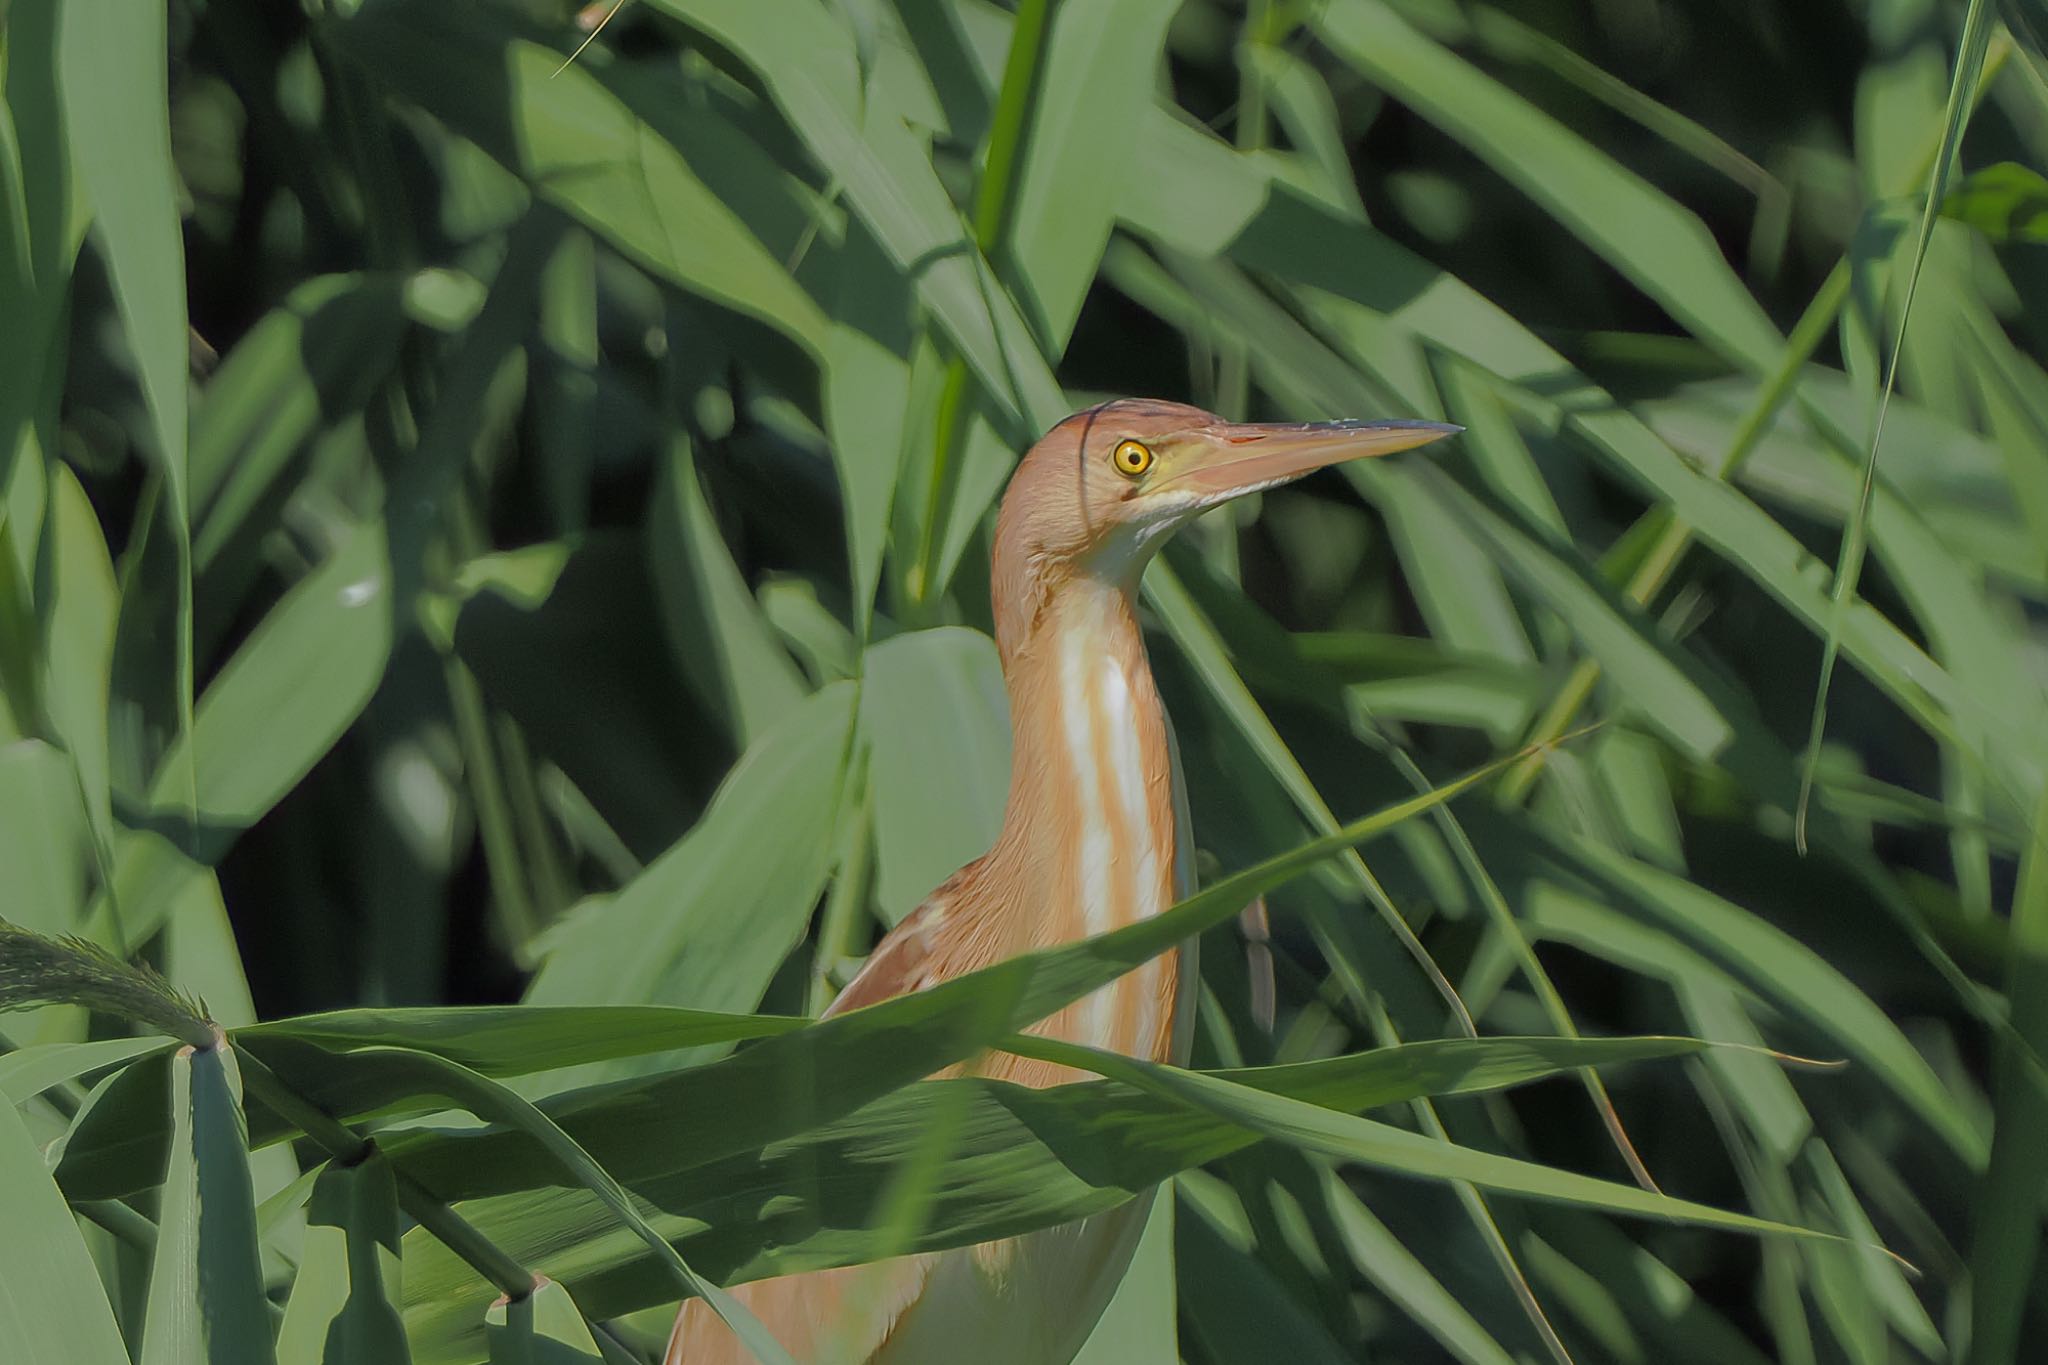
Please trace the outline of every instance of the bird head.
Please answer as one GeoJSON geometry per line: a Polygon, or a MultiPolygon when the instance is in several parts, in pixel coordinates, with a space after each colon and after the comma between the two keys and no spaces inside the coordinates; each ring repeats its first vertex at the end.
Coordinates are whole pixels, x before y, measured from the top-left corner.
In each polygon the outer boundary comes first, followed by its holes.
{"type": "Polygon", "coordinates": [[[1084,574],[1129,588],[1166,536],[1204,510],[1243,495],[1285,484],[1330,464],[1417,447],[1455,433],[1462,428],[1428,421],[1339,421],[1300,423],[1233,423],[1195,407],[1157,400],[1119,399],[1080,412],[1059,423],[1028,451],[1013,477],[998,517],[995,575],[1023,590],[1064,574],[1084,574]]]}

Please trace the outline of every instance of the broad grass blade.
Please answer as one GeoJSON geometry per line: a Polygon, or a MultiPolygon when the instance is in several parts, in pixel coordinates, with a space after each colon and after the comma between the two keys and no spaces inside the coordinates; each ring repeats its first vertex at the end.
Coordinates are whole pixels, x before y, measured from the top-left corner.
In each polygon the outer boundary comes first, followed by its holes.
{"type": "MultiPolygon", "coordinates": [[[[695,293],[758,318],[802,344],[824,335],[827,323],[817,304],[763,244],[755,229],[707,185],[692,159],[704,158],[728,175],[759,172],[771,161],[714,113],[686,152],[669,139],[617,92],[582,62],[557,74],[559,52],[506,34],[502,26],[471,12],[377,3],[330,27],[331,39],[369,78],[416,103],[477,144],[553,204],[634,260],[695,293]],[[493,74],[491,83],[447,81],[450,65],[493,74]]],[[[688,117],[671,91],[666,116],[688,117]]]]}
{"type": "Polygon", "coordinates": [[[400,1219],[391,1167],[375,1154],[351,1166],[329,1165],[316,1177],[306,1209],[305,1244],[277,1338],[278,1365],[409,1365],[410,1357],[398,1311],[400,1219]]]}
{"type": "MultiPolygon", "coordinates": [[[[254,823],[292,788],[356,719],[383,675],[393,633],[393,584],[382,526],[364,523],[275,607],[205,690],[185,753],[195,753],[201,796],[197,826],[189,836],[192,852],[205,861],[219,857],[241,830],[254,823]]],[[[163,763],[154,793],[160,809],[173,814],[181,802],[176,754],[163,763]]]]}
{"type": "Polygon", "coordinates": [[[801,703],[806,690],[792,660],[769,629],[722,537],[698,475],[695,456],[687,437],[677,433],[668,440],[647,523],[650,566],[675,662],[699,699],[722,723],[743,750],[801,703]]]}
{"type": "Polygon", "coordinates": [[[647,1222],[630,1193],[576,1141],[539,1109],[507,1087],[463,1066],[429,1054],[384,1048],[378,1055],[388,1065],[411,1070],[416,1090],[439,1094],[473,1113],[519,1131],[540,1145],[559,1169],[592,1195],[648,1248],[685,1294],[702,1297],[763,1365],[795,1365],[747,1309],[690,1268],[673,1246],[647,1222]]]}
{"type": "Polygon", "coordinates": [[[918,296],[968,362],[986,390],[1005,409],[1006,426],[1012,434],[1046,427],[1066,414],[1068,405],[1024,320],[1006,293],[996,287],[919,138],[894,102],[899,97],[885,84],[861,82],[853,35],[821,8],[766,9],[743,0],[649,0],[652,5],[723,42],[752,68],[798,136],[835,180],[900,271],[915,273],[918,296]]]}
{"type": "Polygon", "coordinates": [[[988,850],[998,834],[1009,781],[1010,737],[1007,700],[995,644],[985,635],[956,626],[896,636],[866,651],[859,729],[867,747],[875,826],[876,896],[882,912],[892,923],[908,912],[957,868],[988,850]],[[930,761],[935,752],[949,756],[943,765],[930,761]]]}
{"type": "MultiPolygon", "coordinates": [[[[574,910],[547,944],[544,963],[527,993],[529,1004],[660,1003],[715,1009],[750,1009],[803,933],[829,871],[831,843],[854,720],[856,685],[839,682],[809,697],[753,746],[726,780],[698,825],[616,896],[574,910]]],[[[583,1083],[607,1072],[585,1073],[583,1083]]]]}
{"type": "Polygon", "coordinates": [[[8,1210],[8,1235],[0,1238],[0,1280],[8,1289],[0,1298],[0,1357],[20,1365],[122,1365],[130,1358],[75,1219],[51,1180],[32,1135],[11,1103],[0,1103],[0,1200],[8,1210]]]}
{"type": "Polygon", "coordinates": [[[1153,74],[1162,60],[1167,27],[1179,7],[1175,0],[1100,0],[1096,3],[1055,6],[1030,127],[1024,135],[1022,165],[999,260],[1004,274],[1017,282],[1018,301],[1050,356],[1062,353],[1095,275],[1114,222],[1117,192],[1138,149],[1127,139],[1102,133],[1131,126],[1153,102],[1153,74]]]}
{"type": "Polygon", "coordinates": [[[1315,31],[1343,60],[1452,135],[1562,222],[1667,309],[1679,322],[1742,368],[1759,369],[1770,365],[1782,343],[1774,327],[1728,264],[1701,220],[1545,113],[1410,26],[1390,7],[1361,0],[1337,0],[1316,12],[1315,31]]]}
{"type": "Polygon", "coordinates": [[[164,1041],[155,1037],[135,1037],[72,1043],[53,1043],[23,1048],[0,1055],[0,1097],[17,1106],[49,1089],[106,1070],[123,1066],[140,1056],[165,1049],[164,1041]]]}
{"type": "Polygon", "coordinates": [[[138,1357],[139,1365],[261,1365],[275,1360],[270,1319],[264,1295],[251,1178],[242,1117],[240,1075],[231,1049],[224,1045],[200,1050],[182,1047],[170,1062],[171,1149],[163,1184],[158,1243],[149,1286],[146,1326],[138,1357]]]}
{"type": "MultiPolygon", "coordinates": [[[[859,1234],[871,1196],[922,1141],[937,1108],[963,1103],[952,1147],[911,1247],[892,1240],[889,1250],[933,1249],[988,1240],[1102,1211],[1176,1172],[1255,1143],[1265,1123],[1291,1142],[1323,1143],[1275,1116],[1319,1114],[1353,1123],[1342,1110],[1515,1083],[1599,1059],[1669,1055],[1700,1046],[1680,1039],[1568,1040],[1545,1038],[1424,1043],[1323,1062],[1207,1074],[1174,1072],[1170,1081],[1236,1097],[1229,1116],[1188,1098],[1122,1083],[1084,1083],[1031,1092],[977,1080],[936,1081],[902,1090],[792,1141],[696,1166],[685,1149],[657,1146],[619,1121],[648,1110],[639,1099],[596,1122],[564,1116],[653,1210],[649,1221],[716,1277],[741,1280],[864,1259],[881,1251],[873,1234],[859,1234]],[[788,1197],[791,1223],[816,1230],[775,1247],[763,1246],[760,1229],[720,1211],[788,1197]]],[[[497,1181],[485,1172],[514,1173],[523,1190],[465,1202],[463,1214],[508,1250],[575,1287],[587,1311],[608,1313],[660,1301],[667,1282],[638,1249],[604,1232],[608,1218],[583,1201],[533,1187],[553,1178],[498,1137],[444,1134],[399,1141],[392,1154],[401,1167],[448,1196],[483,1194],[497,1181]]],[[[472,1329],[458,1305],[484,1287],[443,1252],[408,1240],[407,1315],[423,1365],[472,1329]]],[[[1692,1211],[1633,1189],[1495,1157],[1480,1175],[1513,1188],[1631,1207],[1746,1226],[1739,1215],[1692,1211]]],[[[1377,1142],[1445,1149],[1465,1163],[1464,1150],[1375,1124],[1350,1132],[1371,1136],[1345,1155],[1388,1156],[1377,1142]]],[[[1115,1066],[1112,1059],[1082,1050],[1070,1060],[1115,1066]]],[[[1407,1170],[1427,1175],[1428,1161],[1407,1170]]]]}
{"type": "MultiPolygon", "coordinates": [[[[189,740],[193,721],[193,576],[189,493],[188,336],[184,249],[178,214],[179,178],[173,162],[169,123],[166,17],[152,5],[136,13],[116,0],[66,0],[59,9],[58,74],[72,172],[85,190],[155,436],[153,453],[169,494],[164,511],[172,536],[178,578],[174,632],[176,704],[180,735],[189,740]]],[[[179,795],[189,807],[196,801],[195,777],[189,766],[177,780],[179,795]]]]}
{"type": "Polygon", "coordinates": [[[602,1365],[604,1357],[565,1286],[546,1279],[531,1294],[515,1302],[497,1301],[486,1311],[485,1326],[490,1365],[602,1365]]]}
{"type": "Polygon", "coordinates": [[[1163,1188],[1155,1193],[1138,1246],[1121,1282],[1073,1365],[1179,1365],[1175,1244],[1176,1213],[1171,1191],[1163,1188]]]}

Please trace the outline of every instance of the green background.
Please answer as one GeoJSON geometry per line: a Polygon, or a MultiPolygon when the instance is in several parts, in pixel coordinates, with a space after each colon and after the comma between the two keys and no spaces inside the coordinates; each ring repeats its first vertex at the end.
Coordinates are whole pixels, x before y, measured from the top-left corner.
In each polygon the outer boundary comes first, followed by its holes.
{"type": "Polygon", "coordinates": [[[635,0],[568,62],[598,17],[549,0],[0,1],[0,918],[0,1200],[0,1360],[651,1359],[686,1288],[1001,1236],[1094,1211],[1169,1177],[1142,1254],[1090,1361],[2007,1361],[2047,1336],[2048,822],[2048,14],[2037,1],[1368,0],[635,0]],[[1234,504],[1180,536],[1145,581],[1147,638],[1183,755],[1205,884],[1338,829],[1375,841],[1226,886],[1174,923],[1206,930],[1195,1075],[1097,1062],[1109,1079],[1049,1098],[918,1078],[1003,1037],[1150,948],[1095,945],[837,1026],[803,1028],[880,935],[995,832],[1009,757],[985,570],[994,504],[1018,451],[1066,412],[1121,392],[1179,398],[1235,418],[1418,417],[1462,423],[1462,438],[1234,504]],[[1233,913],[1269,887],[1271,948],[1249,944],[1233,913]],[[494,1289],[538,1269],[558,1284],[492,1311],[494,1289]],[[1278,984],[1271,1028],[1253,1001],[1267,952],[1278,984]]]}

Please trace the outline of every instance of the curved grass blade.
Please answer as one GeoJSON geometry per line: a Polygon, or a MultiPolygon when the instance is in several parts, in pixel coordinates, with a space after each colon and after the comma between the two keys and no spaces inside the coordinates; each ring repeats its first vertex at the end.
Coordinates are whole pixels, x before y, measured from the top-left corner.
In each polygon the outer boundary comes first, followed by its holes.
{"type": "MultiPolygon", "coordinates": [[[[1260,1129],[1122,1082],[1085,1082],[1037,1091],[971,1078],[919,1083],[801,1136],[697,1166],[683,1141],[664,1147],[640,1132],[620,1132],[614,1171],[656,1210],[649,1220],[707,1272],[729,1282],[863,1261],[883,1251],[872,1223],[873,1196],[923,1142],[936,1108],[966,1099],[954,1146],[909,1248],[893,1243],[886,1250],[937,1250],[1016,1234],[1109,1209],[1179,1170],[1228,1155],[1260,1140],[1260,1129]],[[751,1213],[772,1200],[779,1213],[774,1229],[763,1229],[751,1213]]],[[[672,1298],[668,1277],[587,1193],[544,1189],[558,1178],[540,1161],[518,1165],[491,1134],[447,1132],[396,1138],[390,1150],[398,1165],[449,1195],[481,1195],[461,1206],[464,1216],[514,1255],[571,1284],[586,1310],[608,1316],[672,1298]]],[[[1470,1093],[1561,1073],[1577,1065],[1681,1053],[1703,1046],[1691,1039],[1519,1039],[1439,1040],[1313,1063],[1206,1074],[1253,1111],[1279,1096],[1296,1116],[1407,1102],[1420,1095],[1470,1093]]],[[[421,1364],[451,1356],[450,1347],[473,1331],[475,1296],[488,1291],[469,1269],[416,1236],[408,1240],[407,1317],[421,1364]]],[[[640,1096],[625,1096],[588,1124],[590,1140],[654,1114],[640,1096]]],[[[1544,1194],[1545,1169],[1512,1162],[1484,1173],[1544,1194]]],[[[1645,1210],[1673,1211],[1634,1188],[1569,1176],[1645,1210]]],[[[661,1132],[675,1134],[679,1109],[659,1113],[661,1132]]],[[[1391,1142],[1443,1147],[1411,1132],[1391,1142]]],[[[1072,1059],[1092,1067],[1093,1055],[1075,1052],[1072,1059]]],[[[1379,1142],[1381,1124],[1361,1131],[1379,1142]]]]}
{"type": "Polygon", "coordinates": [[[388,1069],[412,1071],[414,1093],[438,1093],[481,1117],[512,1127],[541,1145],[552,1162],[593,1195],[655,1255],[686,1294],[702,1297],[763,1365],[796,1365],[745,1307],[693,1271],[671,1244],[647,1222],[624,1187],[573,1138],[531,1102],[505,1086],[458,1063],[431,1054],[379,1047],[367,1051],[388,1069]]]}
{"type": "MultiPolygon", "coordinates": [[[[1569,1010],[1464,827],[1448,807],[1439,807],[1434,814],[1438,825],[1486,909],[1491,924],[1514,955],[1524,977],[1559,1036],[1572,1039],[1581,1036],[1569,1010]]],[[[1580,1073],[1581,1081],[1618,1155],[1640,1187],[1654,1193],[1661,1192],[1626,1130],[1601,1077],[1589,1067],[1580,1073]]],[[[1376,745],[1416,789],[1427,789],[1427,779],[1408,754],[1375,726],[1370,732],[1377,740],[1376,745]]]]}
{"type": "Polygon", "coordinates": [[[141,1055],[167,1048],[161,1037],[139,1037],[76,1043],[55,1043],[27,1047],[0,1056],[0,1100],[18,1105],[45,1091],[100,1070],[122,1066],[141,1055]]]}
{"type": "MultiPolygon", "coordinates": [[[[1660,952],[1690,944],[1702,950],[1707,959],[1738,977],[1870,1069],[1964,1166],[1981,1170],[1988,1148],[1985,1134],[1901,1030],[1876,1003],[1826,958],[1763,918],[1683,878],[1627,857],[1584,837],[1547,836],[1552,847],[1572,871],[1588,877],[1651,921],[1649,939],[1660,952]]],[[[1642,964],[1653,974],[1672,975],[1672,958],[1642,964]]]]}
{"type": "MultiPolygon", "coordinates": [[[[1506,770],[1520,755],[1511,755],[1221,880],[1160,915],[1091,940],[1013,958],[970,975],[812,1024],[705,1067],[645,1081],[655,1095],[673,1097],[675,1109],[658,1141],[709,1160],[831,1121],[892,1090],[951,1064],[1064,1007],[1162,952],[1234,916],[1248,901],[1358,842],[1367,841],[1506,770]],[[773,1101],[732,1110],[732,1095],[750,1093],[773,1101]]],[[[94,1115],[81,1120],[58,1165],[60,1179],[73,1198],[106,1198],[144,1187],[161,1157],[162,1130],[153,1131],[133,1089],[117,1081],[94,1115]]],[[[352,1104],[383,1104],[404,1093],[404,1083],[345,1074],[332,1090],[265,1048],[259,1033],[254,1049],[342,1118],[363,1113],[352,1104]]],[[[571,1125],[580,1113],[598,1111],[619,1085],[591,1087],[547,1103],[548,1114],[571,1125]]],[[[615,1124],[588,1132],[592,1143],[632,1145],[639,1129],[615,1124]]],[[[273,1127],[258,1109],[259,1130],[267,1137],[287,1135],[290,1126],[273,1127]]],[[[608,1164],[617,1165],[609,1145],[602,1151],[608,1164]]]]}
{"type": "MultiPolygon", "coordinates": [[[[1146,595],[1216,700],[1314,828],[1326,835],[1338,827],[1334,816],[1231,663],[1218,634],[1166,562],[1154,563],[1143,582],[1146,595]]],[[[1444,1001],[1460,1031],[1469,1037],[1477,1035],[1471,1016],[1449,980],[1432,959],[1365,862],[1354,850],[1340,855],[1348,873],[1360,887],[1389,930],[1444,1001]]]]}
{"type": "Polygon", "coordinates": [[[1827,701],[1849,602],[1854,593],[1866,547],[1868,521],[1885,418],[1904,347],[1907,326],[1935,222],[1939,217],[1950,170],[1971,112],[1972,102],[1996,20],[1996,6],[1988,0],[1970,0],[1949,92],[1941,146],[1931,168],[1904,293],[1873,421],[1856,502],[1844,534],[1835,571],[1794,821],[1795,845],[1805,852],[1807,818],[1826,725],[1827,701]]]}
{"type": "Polygon", "coordinates": [[[1371,1210],[1329,1162],[1323,1162],[1320,1171],[1329,1211],[1355,1263],[1383,1292],[1456,1359],[1468,1365],[1512,1365],[1515,1359],[1371,1210]]]}
{"type": "Polygon", "coordinates": [[[1465,1182],[1501,1192],[1634,1215],[1755,1233],[1787,1234],[1836,1241],[1844,1240],[1831,1234],[1713,1208],[1651,1191],[1462,1147],[1230,1079],[1150,1062],[1076,1044],[1033,1037],[1012,1044],[1015,1051],[1087,1070],[1310,1152],[1374,1166],[1396,1174],[1465,1182]]]}
{"type": "Polygon", "coordinates": [[[259,1046],[273,1040],[304,1041],[338,1052],[386,1045],[428,1052],[494,1077],[529,1074],[592,1062],[771,1036],[807,1026],[810,1021],[790,1016],[730,1014],[660,1005],[558,1006],[521,1005],[350,1010],[303,1016],[232,1030],[236,1043],[259,1046]]]}

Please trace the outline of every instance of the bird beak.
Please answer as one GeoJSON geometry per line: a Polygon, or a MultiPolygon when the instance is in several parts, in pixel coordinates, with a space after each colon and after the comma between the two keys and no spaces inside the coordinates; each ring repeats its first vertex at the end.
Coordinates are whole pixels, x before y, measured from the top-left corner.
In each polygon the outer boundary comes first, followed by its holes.
{"type": "Polygon", "coordinates": [[[1430,443],[1463,431],[1460,425],[1410,420],[1344,420],[1315,423],[1221,423],[1195,432],[1201,452],[1192,467],[1171,477],[1166,485],[1198,493],[1205,501],[1224,499],[1286,482],[1331,464],[1359,458],[1384,455],[1430,443]]]}

